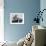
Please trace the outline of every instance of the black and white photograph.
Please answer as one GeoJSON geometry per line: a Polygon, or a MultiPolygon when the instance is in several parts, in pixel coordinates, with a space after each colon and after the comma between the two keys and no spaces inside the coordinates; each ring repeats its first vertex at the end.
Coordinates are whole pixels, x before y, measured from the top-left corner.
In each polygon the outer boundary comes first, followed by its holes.
{"type": "Polygon", "coordinates": [[[24,24],[24,13],[10,13],[10,24],[24,24]]]}

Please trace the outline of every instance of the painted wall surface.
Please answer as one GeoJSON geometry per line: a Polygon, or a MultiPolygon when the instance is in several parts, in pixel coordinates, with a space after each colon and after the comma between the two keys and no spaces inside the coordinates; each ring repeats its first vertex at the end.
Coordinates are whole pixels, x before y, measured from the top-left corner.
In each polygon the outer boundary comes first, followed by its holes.
{"type": "MultiPolygon", "coordinates": [[[[43,12],[42,18],[43,16],[43,23],[41,20],[40,25],[41,25],[46,27],[46,10],[43,12]]],[[[40,0],[40,7],[41,11],[44,9],[46,9],[46,4],[46,0],[40,0]]]]}
{"type": "Polygon", "coordinates": [[[31,32],[32,26],[32,20],[35,19],[33,18],[37,16],[35,13],[39,11],[40,7],[40,0],[4,0],[4,30],[5,40],[10,41],[17,41],[21,38],[23,38],[30,30],[31,32]],[[24,24],[19,24],[21,25],[17,24],[19,25],[14,24],[16,25],[10,24],[10,13],[13,13],[11,12],[16,13],[24,13],[24,24]]]}

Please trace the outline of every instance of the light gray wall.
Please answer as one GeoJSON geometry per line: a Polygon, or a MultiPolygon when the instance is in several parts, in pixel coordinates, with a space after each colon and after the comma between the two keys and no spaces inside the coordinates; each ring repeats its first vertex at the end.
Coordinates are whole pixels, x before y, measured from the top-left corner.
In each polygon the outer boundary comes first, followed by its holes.
{"type": "Polygon", "coordinates": [[[32,26],[32,19],[33,21],[34,17],[38,16],[36,14],[36,12],[38,12],[40,8],[40,0],[4,0],[4,32],[5,38],[4,36],[5,40],[10,41],[17,41],[21,38],[23,37],[31,30],[32,26]],[[13,12],[18,13],[24,13],[24,24],[17,25],[15,24],[16,25],[11,25],[10,22],[10,15],[8,15],[12,12],[15,13],[13,12]]]}
{"type": "MultiPolygon", "coordinates": [[[[40,7],[41,11],[44,9],[46,9],[46,0],[40,0],[40,7]]],[[[46,28],[46,11],[44,11],[42,17],[43,17],[43,21],[44,22],[40,21],[40,25],[45,26],[46,28]]]]}

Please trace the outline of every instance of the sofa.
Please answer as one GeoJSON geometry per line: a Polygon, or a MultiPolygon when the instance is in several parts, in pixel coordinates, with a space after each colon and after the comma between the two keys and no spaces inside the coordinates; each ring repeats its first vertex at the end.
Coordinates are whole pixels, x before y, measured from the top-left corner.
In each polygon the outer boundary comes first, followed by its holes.
{"type": "MultiPolygon", "coordinates": [[[[33,37],[31,37],[31,39],[32,40],[33,40],[32,44],[27,46],[31,46],[46,46],[46,28],[43,27],[38,25],[34,25],[33,27],[32,25],[32,30],[31,34],[33,34],[31,36],[33,35],[33,37]]],[[[2,46],[23,46],[24,43],[25,39],[26,38],[30,38],[29,37],[27,37],[27,35],[30,36],[29,33],[30,34],[29,32],[26,36],[26,37],[24,37],[20,39],[19,40],[17,43],[12,41],[10,42],[5,42],[7,43],[2,46]]],[[[26,46],[28,45],[24,45],[25,46],[26,46]]],[[[29,43],[28,41],[27,43],[29,43]]],[[[27,42],[27,39],[26,40],[27,42]]]]}
{"type": "Polygon", "coordinates": [[[34,43],[33,41],[32,46],[46,46],[46,28],[42,27],[44,26],[35,25],[33,26],[32,27],[32,33],[34,36],[34,43]]]}

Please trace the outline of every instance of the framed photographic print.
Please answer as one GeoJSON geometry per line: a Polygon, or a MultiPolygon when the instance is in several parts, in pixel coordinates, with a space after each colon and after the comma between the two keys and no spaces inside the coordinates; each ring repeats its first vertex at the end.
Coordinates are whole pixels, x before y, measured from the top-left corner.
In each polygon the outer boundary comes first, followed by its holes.
{"type": "Polygon", "coordinates": [[[24,13],[10,13],[10,24],[24,24],[24,13]]]}

